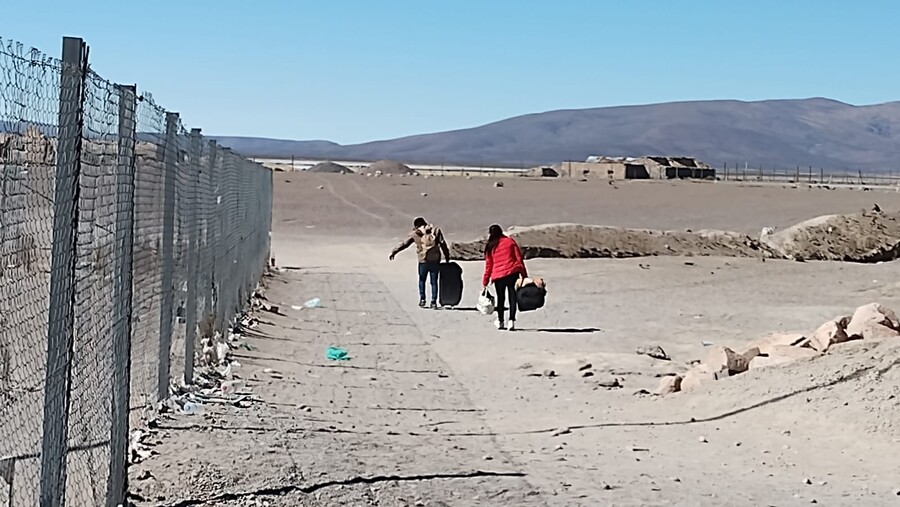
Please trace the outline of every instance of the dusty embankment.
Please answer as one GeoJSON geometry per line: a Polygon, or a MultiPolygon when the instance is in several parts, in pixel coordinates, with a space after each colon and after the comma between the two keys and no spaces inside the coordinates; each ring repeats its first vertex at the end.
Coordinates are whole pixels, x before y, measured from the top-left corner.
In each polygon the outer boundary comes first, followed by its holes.
{"type": "MultiPolygon", "coordinates": [[[[519,242],[526,258],[621,258],[668,255],[675,256],[716,256],[805,260],[826,260],[856,262],[878,262],[896,259],[900,253],[900,214],[874,211],[850,215],[828,215],[805,221],[781,231],[766,227],[757,238],[736,232],[703,230],[665,231],[571,224],[552,224],[523,228],[510,228],[509,234],[519,242]]],[[[461,260],[478,260],[483,258],[484,238],[474,241],[454,243],[452,249],[455,258],[461,260]]]]}

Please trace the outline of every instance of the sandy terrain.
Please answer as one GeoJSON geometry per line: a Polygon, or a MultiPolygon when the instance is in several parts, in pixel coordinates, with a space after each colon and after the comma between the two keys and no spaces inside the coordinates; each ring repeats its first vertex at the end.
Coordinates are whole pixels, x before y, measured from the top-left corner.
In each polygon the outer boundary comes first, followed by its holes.
{"type": "Polygon", "coordinates": [[[211,405],[201,414],[164,417],[151,440],[158,455],[131,468],[132,500],[139,505],[584,506],[607,505],[896,505],[900,491],[900,407],[900,341],[846,343],[813,360],[749,372],[663,398],[636,394],[657,387],[659,375],[687,370],[686,362],[703,357],[710,343],[736,348],[771,331],[810,331],[823,322],[873,300],[900,310],[900,265],[781,261],[716,257],[570,260],[534,259],[528,269],[548,279],[550,295],[545,309],[521,316],[517,333],[500,333],[473,307],[483,266],[477,262],[463,262],[468,293],[459,311],[417,309],[413,254],[407,251],[391,264],[386,255],[420,213],[442,226],[453,240],[473,240],[490,222],[526,226],[555,221],[656,229],[721,229],[756,234],[766,226],[785,227],[821,214],[858,212],[876,202],[886,211],[900,211],[900,194],[687,183],[627,183],[615,188],[600,182],[506,180],[504,189],[492,188],[493,180],[454,178],[382,178],[278,173],[272,249],[279,265],[288,268],[266,279],[266,294],[284,315],[260,314],[262,322],[236,356],[248,390],[261,401],[240,407],[211,405]],[[664,362],[634,353],[640,345],[661,345],[673,360],[664,362]],[[350,361],[327,361],[323,352],[330,345],[346,347],[350,361]],[[319,296],[324,307],[313,310],[291,308],[319,296]],[[586,360],[594,376],[584,378],[578,368],[586,360]],[[530,374],[550,369],[559,374],[554,379],[530,374]]]}

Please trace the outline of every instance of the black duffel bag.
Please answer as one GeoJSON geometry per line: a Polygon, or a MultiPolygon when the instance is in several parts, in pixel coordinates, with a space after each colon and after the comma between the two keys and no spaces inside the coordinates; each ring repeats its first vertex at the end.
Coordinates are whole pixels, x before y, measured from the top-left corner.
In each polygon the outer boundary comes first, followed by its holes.
{"type": "Polygon", "coordinates": [[[521,287],[516,292],[517,306],[519,311],[523,312],[536,310],[544,307],[547,290],[545,288],[537,286],[533,284],[529,284],[521,287]]]}

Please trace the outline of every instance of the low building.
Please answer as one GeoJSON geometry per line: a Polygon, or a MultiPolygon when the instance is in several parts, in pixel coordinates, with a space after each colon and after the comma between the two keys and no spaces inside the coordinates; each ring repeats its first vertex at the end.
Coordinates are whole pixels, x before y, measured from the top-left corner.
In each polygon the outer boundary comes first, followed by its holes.
{"type": "Polygon", "coordinates": [[[685,179],[689,178],[702,179],[715,178],[715,169],[696,159],[688,157],[670,157],[656,156],[634,157],[614,157],[590,156],[584,162],[568,161],[555,164],[550,167],[562,177],[570,177],[591,179],[595,178],[613,180],[636,179],[685,179]]]}

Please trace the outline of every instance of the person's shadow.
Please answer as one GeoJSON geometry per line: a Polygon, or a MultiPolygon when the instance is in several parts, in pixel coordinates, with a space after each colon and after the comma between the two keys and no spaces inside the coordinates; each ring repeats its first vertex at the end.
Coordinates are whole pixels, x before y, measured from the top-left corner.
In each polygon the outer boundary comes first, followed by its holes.
{"type": "Polygon", "coordinates": [[[519,331],[526,332],[536,332],[560,334],[590,334],[603,332],[603,330],[599,328],[591,327],[576,328],[538,328],[534,329],[524,328],[519,328],[519,331]]]}

